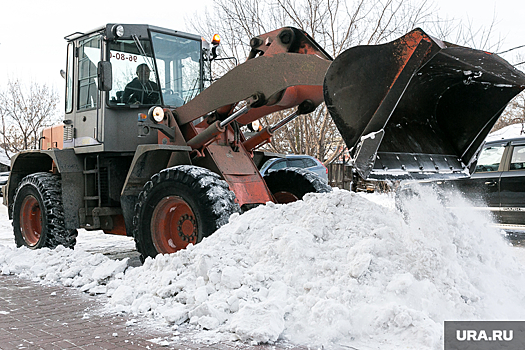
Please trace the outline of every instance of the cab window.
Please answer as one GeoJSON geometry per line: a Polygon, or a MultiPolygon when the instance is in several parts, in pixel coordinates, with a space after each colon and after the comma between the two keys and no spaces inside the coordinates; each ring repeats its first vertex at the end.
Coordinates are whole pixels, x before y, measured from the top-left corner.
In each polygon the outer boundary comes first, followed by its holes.
{"type": "Polygon", "coordinates": [[[133,40],[117,40],[109,43],[109,59],[112,65],[113,88],[109,93],[109,104],[116,106],[143,105],[150,105],[160,103],[160,89],[157,81],[151,45],[149,40],[139,40],[138,43],[133,40]]]}
{"type": "Polygon", "coordinates": [[[174,107],[179,107],[191,100],[202,91],[203,87],[201,70],[202,64],[201,45],[201,41],[162,33],[151,32],[152,41],[161,89],[164,104],[174,107]]]}
{"type": "Polygon", "coordinates": [[[78,91],[78,110],[82,110],[96,108],[98,104],[97,71],[97,65],[101,58],[100,47],[101,41],[99,35],[89,38],[80,42],[79,49],[79,54],[78,91]]]}
{"type": "Polygon", "coordinates": [[[74,52],[74,48],[73,43],[69,43],[67,47],[67,57],[66,80],[66,93],[65,104],[66,102],[65,111],[67,113],[71,113],[73,110],[73,68],[74,52]]]}

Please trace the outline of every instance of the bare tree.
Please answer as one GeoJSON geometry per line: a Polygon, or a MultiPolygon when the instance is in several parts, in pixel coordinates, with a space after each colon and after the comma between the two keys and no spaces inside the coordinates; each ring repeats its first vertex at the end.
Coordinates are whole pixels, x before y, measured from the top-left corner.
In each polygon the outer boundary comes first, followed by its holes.
{"type": "Polygon", "coordinates": [[[510,102],[505,110],[494,126],[492,131],[495,131],[507,126],[520,123],[525,125],[525,92],[523,92],[518,95],[510,102]]]}
{"type": "MultiPolygon", "coordinates": [[[[307,31],[331,56],[336,56],[349,47],[361,44],[375,44],[384,42],[404,34],[416,26],[430,19],[433,7],[425,0],[412,1],[404,0],[356,0],[352,1],[336,0],[214,0],[214,9],[211,16],[208,12],[204,20],[192,22],[193,29],[210,37],[215,32],[221,32],[223,39],[222,45],[226,55],[237,57],[241,61],[247,57],[250,49],[249,42],[252,37],[286,26],[292,26],[307,31]]],[[[300,153],[312,155],[326,162],[331,160],[329,155],[342,145],[342,140],[324,105],[322,105],[313,113],[300,117],[280,130],[274,137],[268,148],[279,153],[300,153]]],[[[265,117],[262,124],[272,124],[290,112],[286,111],[265,117]]],[[[220,68],[224,71],[230,69],[232,61],[220,61],[220,68]]]]}
{"type": "MultiPolygon", "coordinates": [[[[247,57],[250,49],[249,42],[252,37],[286,26],[292,26],[306,31],[331,55],[335,57],[348,48],[354,46],[379,44],[392,40],[405,34],[416,27],[431,28],[441,40],[455,33],[459,45],[469,43],[482,34],[480,45],[489,45],[487,39],[490,29],[474,30],[472,24],[465,29],[455,20],[441,19],[435,15],[436,9],[434,2],[425,0],[227,0],[214,0],[214,10],[205,14],[205,19],[190,21],[193,29],[210,37],[216,32],[221,33],[223,38],[222,46],[226,56],[234,56],[241,62],[247,57]]],[[[324,105],[321,105],[315,112],[298,118],[277,133],[267,148],[280,153],[302,153],[315,156],[327,164],[339,155],[335,150],[343,150],[343,142],[324,105]]],[[[285,111],[263,118],[263,124],[272,124],[290,112],[285,111]]],[[[214,68],[223,72],[232,68],[232,61],[219,61],[214,68]]]]}
{"type": "Polygon", "coordinates": [[[492,52],[497,52],[500,48],[503,42],[501,36],[494,37],[494,31],[497,26],[497,17],[495,12],[490,23],[477,26],[472,19],[469,18],[465,21],[447,18],[442,18],[439,14],[435,14],[433,20],[426,23],[428,32],[439,39],[459,45],[492,52]]]}
{"type": "Polygon", "coordinates": [[[43,128],[52,124],[57,121],[58,117],[56,115],[59,98],[57,93],[46,84],[30,83],[28,88],[24,87],[22,83],[17,79],[8,81],[6,90],[0,92],[0,119],[1,123],[0,136],[2,137],[1,146],[7,154],[28,149],[37,149],[40,133],[43,128]]]}

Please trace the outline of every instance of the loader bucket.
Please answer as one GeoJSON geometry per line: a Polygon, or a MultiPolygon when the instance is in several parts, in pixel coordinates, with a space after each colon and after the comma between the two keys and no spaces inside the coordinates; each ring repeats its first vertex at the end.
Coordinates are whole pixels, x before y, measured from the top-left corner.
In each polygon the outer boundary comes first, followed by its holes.
{"type": "Polygon", "coordinates": [[[495,54],[445,43],[429,36],[420,29],[415,29],[399,39],[383,45],[354,47],[344,52],[333,61],[326,74],[324,84],[324,96],[327,107],[344,140],[351,152],[356,170],[364,178],[387,178],[392,179],[413,178],[452,177],[465,174],[464,169],[475,157],[484,140],[510,100],[525,88],[525,75],[495,54]]]}

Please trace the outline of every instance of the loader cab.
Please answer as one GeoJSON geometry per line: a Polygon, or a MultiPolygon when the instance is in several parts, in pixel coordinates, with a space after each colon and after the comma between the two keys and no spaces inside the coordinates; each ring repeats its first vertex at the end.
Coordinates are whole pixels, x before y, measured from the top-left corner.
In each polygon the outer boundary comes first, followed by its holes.
{"type": "Polygon", "coordinates": [[[140,40],[140,46],[133,40],[119,39],[109,42],[109,56],[112,68],[112,89],[108,95],[108,104],[113,107],[129,107],[133,104],[146,105],[160,104],[176,108],[184,104],[202,91],[204,78],[202,74],[201,63],[201,39],[189,38],[151,31],[148,40],[140,40]],[[130,90],[129,85],[134,83],[144,90],[139,98],[130,97],[130,90]],[[145,70],[147,76],[140,77],[145,70]]]}
{"type": "Polygon", "coordinates": [[[157,135],[153,134],[139,138],[137,131],[137,117],[139,113],[146,113],[153,104],[173,108],[180,107],[199,94],[210,80],[208,54],[211,46],[199,36],[147,25],[109,24],[87,33],[76,33],[66,37],[68,44],[68,50],[66,84],[66,105],[64,127],[64,148],[74,148],[76,153],[105,152],[133,152],[139,144],[157,143],[157,135]]]}

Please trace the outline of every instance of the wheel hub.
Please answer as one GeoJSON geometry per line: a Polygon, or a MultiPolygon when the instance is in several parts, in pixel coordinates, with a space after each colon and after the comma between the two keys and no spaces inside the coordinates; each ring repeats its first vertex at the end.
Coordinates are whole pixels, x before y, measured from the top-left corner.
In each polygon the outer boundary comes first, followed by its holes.
{"type": "Polygon", "coordinates": [[[287,191],[280,191],[273,194],[274,197],[278,204],[285,204],[297,201],[299,198],[292,193],[287,191]]]}
{"type": "Polygon", "coordinates": [[[181,217],[178,223],[177,230],[178,228],[178,234],[183,241],[189,242],[196,241],[197,237],[197,233],[196,228],[197,226],[195,220],[192,216],[186,214],[181,217]]]}
{"type": "Polygon", "coordinates": [[[22,236],[24,240],[28,246],[33,247],[39,242],[41,236],[42,230],[42,215],[40,207],[37,199],[33,195],[29,195],[24,198],[21,206],[20,215],[20,227],[22,236]]]}
{"type": "Polygon", "coordinates": [[[156,206],[153,213],[151,221],[151,230],[152,240],[157,252],[162,254],[175,252],[186,247],[190,243],[197,244],[197,234],[198,226],[196,222],[194,213],[188,203],[180,197],[176,196],[168,196],[161,199],[156,206]]]}

